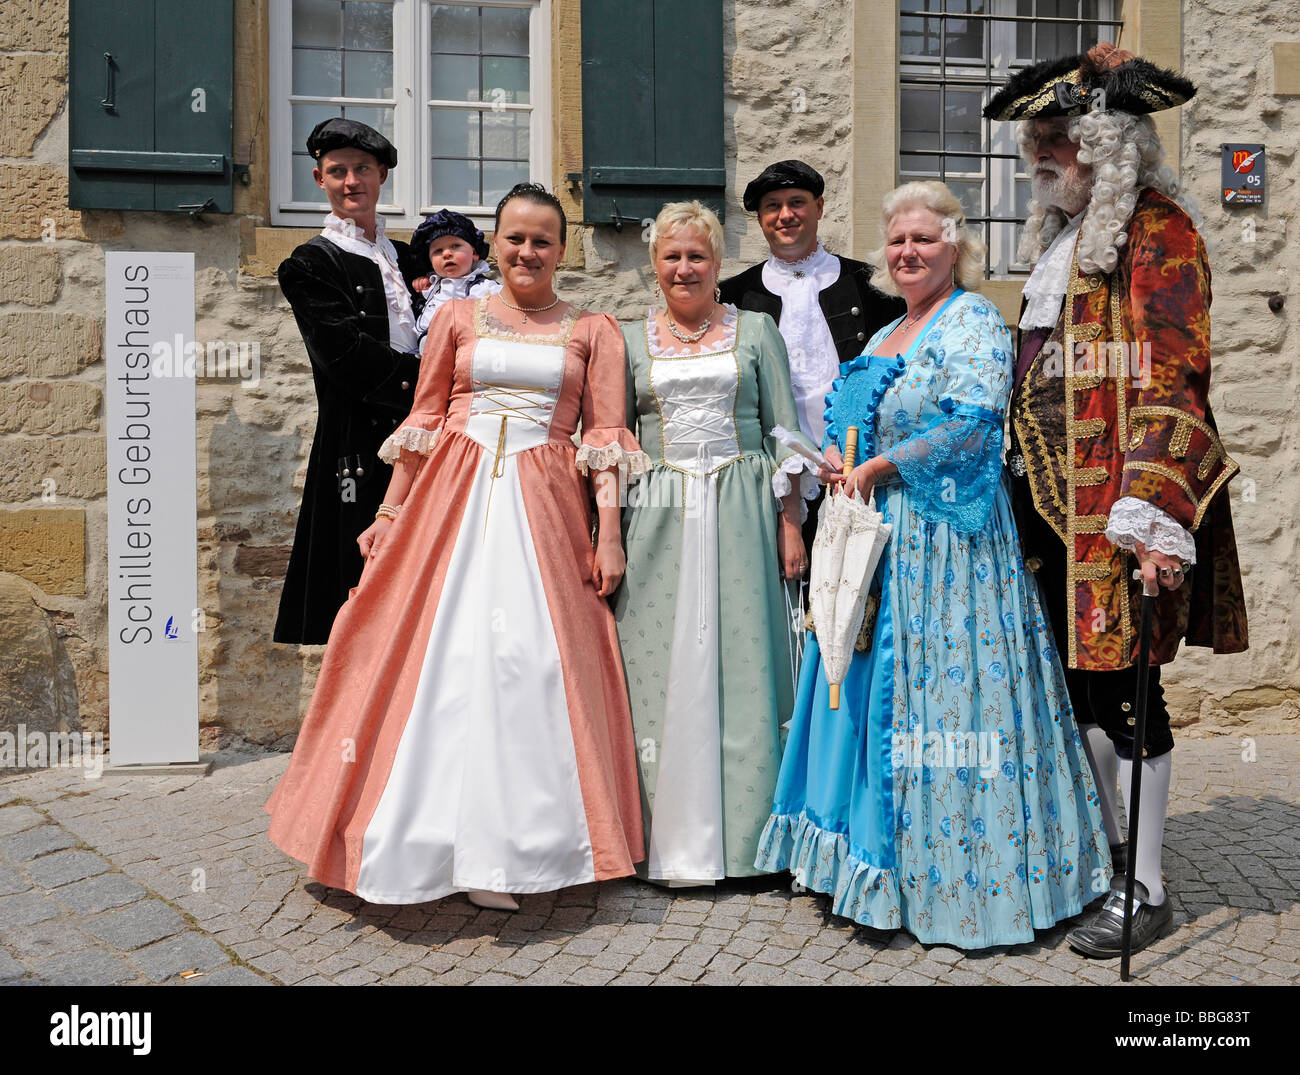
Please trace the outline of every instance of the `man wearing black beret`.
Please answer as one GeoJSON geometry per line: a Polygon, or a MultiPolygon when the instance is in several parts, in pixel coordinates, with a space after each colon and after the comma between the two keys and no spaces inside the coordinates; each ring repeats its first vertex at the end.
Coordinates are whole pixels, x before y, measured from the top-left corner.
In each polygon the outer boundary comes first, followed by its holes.
{"type": "Polygon", "coordinates": [[[408,288],[414,271],[407,245],[387,239],[377,208],[381,187],[397,159],[396,149],[378,131],[353,120],[334,118],[317,125],[306,141],[316,165],[312,174],[331,204],[321,234],[298,247],[278,268],[279,283],[294,312],[311,363],[318,403],[318,418],[308,464],[303,498],[273,637],[277,643],[325,644],[336,614],[359,579],[364,562],[355,541],[372,521],[391,476],[391,467],[377,458],[379,446],[411,409],[419,367],[416,328],[419,300],[408,288]]]}
{"type": "MultiPolygon", "coordinates": [[[[721,283],[721,300],[743,308],[767,313],[777,322],[787,347],[792,383],[802,432],[819,446],[823,440],[825,399],[841,363],[856,358],[873,332],[906,312],[904,300],[885,295],[870,284],[873,266],[826,252],[818,238],[818,225],[824,210],[824,180],[818,172],[800,160],[784,160],[771,165],[748,185],[742,198],[745,210],[755,212],[770,249],[770,258],[721,283]]],[[[804,541],[810,549],[816,524],[815,504],[804,526],[804,541]]]]}

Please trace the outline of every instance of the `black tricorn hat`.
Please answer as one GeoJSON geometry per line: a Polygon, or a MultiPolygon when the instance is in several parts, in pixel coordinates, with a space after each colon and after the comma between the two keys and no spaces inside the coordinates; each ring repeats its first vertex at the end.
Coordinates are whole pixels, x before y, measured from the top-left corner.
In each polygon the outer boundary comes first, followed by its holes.
{"type": "Polygon", "coordinates": [[[989,102],[983,111],[984,118],[996,120],[1018,120],[1082,115],[1089,111],[1120,111],[1135,114],[1145,114],[1181,105],[1196,94],[1196,86],[1178,75],[1103,41],[1086,53],[1043,62],[1021,70],[989,102]]]}
{"type": "Polygon", "coordinates": [[[746,211],[756,212],[763,196],[772,190],[794,188],[810,191],[814,198],[822,196],[825,185],[823,178],[817,171],[803,161],[795,160],[784,160],[766,167],[761,174],[747,185],[743,196],[742,203],[746,211]]]}
{"type": "Polygon", "coordinates": [[[355,148],[371,154],[382,164],[391,169],[397,165],[397,151],[390,141],[373,128],[361,122],[340,117],[334,117],[318,123],[307,138],[306,147],[313,159],[318,161],[323,153],[345,148],[355,148]]]}

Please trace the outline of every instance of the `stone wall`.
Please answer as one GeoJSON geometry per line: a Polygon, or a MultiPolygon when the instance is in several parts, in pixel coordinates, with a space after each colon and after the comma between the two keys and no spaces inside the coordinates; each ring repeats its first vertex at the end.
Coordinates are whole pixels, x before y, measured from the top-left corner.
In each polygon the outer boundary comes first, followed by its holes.
{"type": "MultiPolygon", "coordinates": [[[[22,639],[41,639],[41,653],[23,667],[58,670],[47,696],[49,721],[107,730],[107,600],[103,426],[103,253],[109,249],[193,250],[196,255],[196,338],[259,345],[262,369],[259,384],[201,379],[197,387],[199,600],[206,622],[200,645],[200,721],[260,743],[285,741],[295,733],[313,685],[322,650],[270,643],[316,415],[310,369],[296,326],[274,279],[275,265],[306,233],[268,228],[265,0],[236,0],[236,159],[252,161],[253,184],[236,190],[236,214],[193,221],[181,214],[73,212],[67,209],[66,4],[63,0],[6,0],[0,7],[0,75],[11,92],[0,99],[0,178],[8,195],[0,209],[0,582],[6,609],[26,609],[0,622],[0,658],[22,639]]],[[[1293,421],[1297,252],[1284,233],[1300,202],[1285,170],[1292,166],[1297,102],[1272,96],[1270,54],[1257,37],[1300,38],[1296,15],[1258,1],[1206,0],[1186,7],[1185,56],[1190,75],[1204,87],[1183,125],[1185,171],[1203,207],[1215,271],[1215,409],[1230,449],[1254,484],[1254,501],[1243,501],[1244,481],[1232,483],[1255,641],[1250,654],[1213,660],[1185,657],[1171,677],[1180,712],[1209,724],[1293,714],[1300,680],[1292,640],[1298,447],[1293,421]],[[1241,218],[1217,208],[1218,141],[1249,138],[1269,142],[1273,194],[1250,246],[1241,241],[1241,218]],[[1287,309],[1274,316],[1263,302],[1273,290],[1287,294],[1287,309]],[[1259,28],[1242,35],[1242,17],[1259,28]]],[[[727,0],[724,9],[727,272],[765,256],[761,234],[738,200],[745,185],[769,160],[799,156],[814,163],[828,179],[824,240],[833,251],[862,256],[850,237],[874,232],[874,205],[855,214],[851,186],[870,168],[891,166],[853,149],[854,42],[863,40],[862,11],[849,0],[727,0]]],[[[640,316],[650,299],[648,255],[640,228],[574,227],[558,286],[565,297],[624,319],[640,316]]],[[[575,0],[556,0],[560,34],[577,33],[575,0]]],[[[572,124],[566,124],[556,177],[573,170],[572,124]]],[[[556,57],[576,55],[574,39],[557,41],[556,57]]],[[[572,80],[558,79],[559,92],[573,96],[572,80]]]]}
{"type": "Polygon", "coordinates": [[[1300,712],[1300,626],[1296,596],[1300,589],[1297,529],[1300,518],[1300,426],[1296,415],[1300,390],[1300,245],[1300,190],[1295,173],[1300,113],[1300,97],[1276,94],[1273,42],[1300,41],[1300,9],[1296,5],[1230,0],[1197,0],[1183,3],[1183,61],[1185,73],[1199,86],[1199,95],[1182,110],[1182,180],[1199,207],[1213,275],[1211,400],[1225,446],[1242,470],[1229,486],[1250,622],[1250,650],[1228,657],[1193,648],[1185,651],[1169,674],[1175,718],[1217,728],[1248,722],[1255,731],[1277,727],[1297,729],[1300,712]],[[1270,190],[1264,207],[1230,209],[1221,204],[1219,148],[1224,141],[1265,143],[1270,190]],[[1267,298],[1281,294],[1285,306],[1273,313],[1267,298]]]}

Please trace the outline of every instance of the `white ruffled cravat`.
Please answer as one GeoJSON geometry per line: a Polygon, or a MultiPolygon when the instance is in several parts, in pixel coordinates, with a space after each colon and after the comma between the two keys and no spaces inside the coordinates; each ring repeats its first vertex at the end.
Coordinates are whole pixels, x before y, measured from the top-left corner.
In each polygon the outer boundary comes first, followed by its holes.
{"type": "Polygon", "coordinates": [[[1026,330],[1042,327],[1054,327],[1060,317],[1062,300],[1067,288],[1074,247],[1085,209],[1069,220],[1036,263],[1024,288],[1026,306],[1019,322],[1019,329],[1026,330]]]}
{"type": "Polygon", "coordinates": [[[782,300],[779,328],[787,347],[792,383],[801,429],[814,444],[820,444],[824,433],[825,397],[839,371],[839,360],[834,341],[819,302],[819,295],[840,277],[840,261],[818,242],[816,250],[798,262],[786,262],[771,254],[762,271],[763,284],[782,300]]]}
{"type": "Polygon", "coordinates": [[[409,290],[399,268],[396,250],[385,234],[385,223],[382,216],[376,216],[376,239],[373,243],[367,240],[358,225],[350,219],[338,217],[332,212],[324,218],[323,236],[341,249],[370,259],[379,269],[385,290],[389,324],[389,347],[399,352],[414,353],[418,348],[418,335],[409,290]]]}

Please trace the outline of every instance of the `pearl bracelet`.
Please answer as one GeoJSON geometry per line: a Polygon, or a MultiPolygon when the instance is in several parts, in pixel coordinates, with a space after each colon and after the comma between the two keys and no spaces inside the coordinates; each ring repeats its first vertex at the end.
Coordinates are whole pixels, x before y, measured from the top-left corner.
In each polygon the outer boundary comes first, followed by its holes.
{"type": "Polygon", "coordinates": [[[385,518],[390,520],[395,520],[402,505],[390,505],[382,502],[375,514],[375,519],[385,518]]]}

